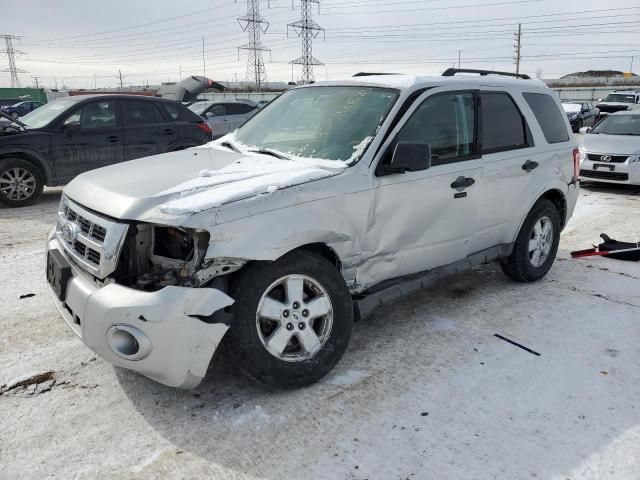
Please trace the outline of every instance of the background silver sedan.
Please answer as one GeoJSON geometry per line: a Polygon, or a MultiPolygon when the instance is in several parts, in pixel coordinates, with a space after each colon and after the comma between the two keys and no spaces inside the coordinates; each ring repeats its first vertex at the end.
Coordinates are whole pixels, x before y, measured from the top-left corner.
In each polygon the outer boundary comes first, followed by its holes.
{"type": "Polygon", "coordinates": [[[203,117],[211,128],[213,132],[213,139],[219,138],[235,130],[246,120],[258,111],[259,107],[257,103],[246,101],[200,101],[188,107],[193,112],[203,117]]]}
{"type": "Polygon", "coordinates": [[[619,112],[614,113],[603,119],[593,128],[587,127],[582,128],[579,132],[587,134],[580,140],[580,179],[611,183],[640,185],[640,111],[619,112]]]}

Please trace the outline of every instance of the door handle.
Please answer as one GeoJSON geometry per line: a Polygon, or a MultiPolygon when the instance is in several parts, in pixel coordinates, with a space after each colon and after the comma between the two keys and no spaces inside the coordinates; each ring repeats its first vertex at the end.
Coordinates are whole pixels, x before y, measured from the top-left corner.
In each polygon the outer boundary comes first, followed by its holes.
{"type": "Polygon", "coordinates": [[[475,179],[468,177],[460,176],[452,183],[451,184],[451,188],[454,189],[459,189],[461,190],[467,188],[471,186],[475,183],[475,179]]]}
{"type": "Polygon", "coordinates": [[[110,136],[106,139],[111,143],[117,143],[119,141],[119,137],[117,136],[110,136]]]}
{"type": "Polygon", "coordinates": [[[165,129],[162,133],[167,136],[172,135],[176,133],[176,131],[172,129],[165,129]]]}
{"type": "Polygon", "coordinates": [[[538,162],[528,160],[522,165],[522,169],[527,172],[530,172],[539,166],[538,162]]]}

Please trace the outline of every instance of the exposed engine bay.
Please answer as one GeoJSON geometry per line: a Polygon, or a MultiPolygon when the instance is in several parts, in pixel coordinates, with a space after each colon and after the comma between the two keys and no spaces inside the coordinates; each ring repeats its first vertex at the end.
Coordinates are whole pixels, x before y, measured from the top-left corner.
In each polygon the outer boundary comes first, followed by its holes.
{"type": "Polygon", "coordinates": [[[156,291],[168,286],[202,287],[214,278],[239,270],[247,262],[241,259],[215,258],[205,258],[209,245],[210,234],[206,231],[154,225],[140,223],[130,228],[114,275],[117,283],[144,291],[156,291]]]}

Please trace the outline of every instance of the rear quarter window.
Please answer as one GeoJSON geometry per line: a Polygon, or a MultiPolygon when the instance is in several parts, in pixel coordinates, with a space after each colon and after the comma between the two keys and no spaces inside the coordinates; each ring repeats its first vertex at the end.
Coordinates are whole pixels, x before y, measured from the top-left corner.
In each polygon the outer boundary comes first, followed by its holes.
{"type": "Polygon", "coordinates": [[[557,105],[556,101],[551,95],[536,93],[523,93],[523,96],[533,112],[535,117],[543,132],[546,141],[550,144],[564,142],[569,140],[569,136],[564,117],[557,105]]]}

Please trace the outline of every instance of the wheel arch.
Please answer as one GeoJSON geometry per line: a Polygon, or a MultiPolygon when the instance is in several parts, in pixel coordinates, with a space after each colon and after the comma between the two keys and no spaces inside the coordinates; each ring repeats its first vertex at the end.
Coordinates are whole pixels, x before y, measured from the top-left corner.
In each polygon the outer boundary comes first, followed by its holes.
{"type": "Polygon", "coordinates": [[[52,185],[53,174],[46,162],[36,154],[27,150],[11,150],[9,151],[0,151],[0,160],[11,159],[20,159],[31,163],[39,170],[43,177],[45,185],[52,185]]]}
{"type": "Polygon", "coordinates": [[[335,266],[339,273],[342,271],[342,262],[336,251],[323,242],[312,243],[306,244],[289,251],[285,255],[295,251],[306,251],[314,253],[319,255],[328,260],[331,264],[335,266]]]}
{"type": "Polygon", "coordinates": [[[560,190],[556,189],[551,189],[542,194],[534,203],[534,205],[541,199],[546,199],[552,202],[557,208],[561,218],[562,225],[563,229],[566,223],[567,211],[567,202],[564,194],[560,190]]]}

